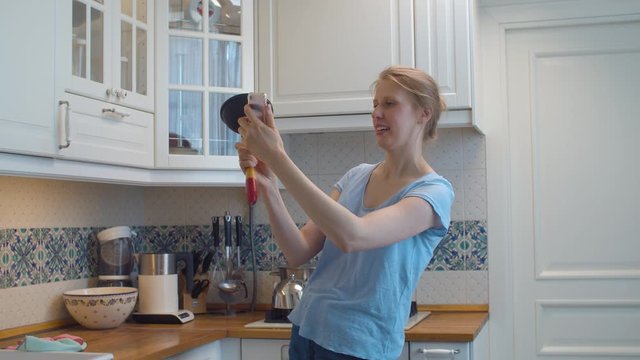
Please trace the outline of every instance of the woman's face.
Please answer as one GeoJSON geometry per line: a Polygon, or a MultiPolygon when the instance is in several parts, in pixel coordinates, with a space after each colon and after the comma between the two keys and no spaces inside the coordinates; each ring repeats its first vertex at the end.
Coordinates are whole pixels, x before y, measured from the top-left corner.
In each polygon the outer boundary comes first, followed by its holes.
{"type": "Polygon", "coordinates": [[[386,79],[378,82],[375,89],[375,94],[373,100],[372,120],[377,143],[384,149],[389,150],[400,147],[409,145],[413,145],[417,142],[422,143],[422,134],[424,126],[426,122],[423,109],[416,106],[410,93],[391,80],[386,79]]]}

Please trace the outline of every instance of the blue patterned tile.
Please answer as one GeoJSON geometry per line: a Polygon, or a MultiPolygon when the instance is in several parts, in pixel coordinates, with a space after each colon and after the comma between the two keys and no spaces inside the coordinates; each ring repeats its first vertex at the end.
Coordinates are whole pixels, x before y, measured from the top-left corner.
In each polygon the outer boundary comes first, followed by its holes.
{"type": "Polygon", "coordinates": [[[35,251],[37,246],[37,242],[32,233],[31,229],[21,228],[16,230],[13,240],[10,242],[10,246],[12,253],[12,260],[13,260],[10,271],[16,276],[15,286],[26,286],[31,284],[36,270],[35,255],[35,251]]]}
{"type": "Polygon", "coordinates": [[[465,263],[465,270],[488,270],[488,253],[487,249],[488,245],[487,238],[487,225],[486,221],[465,221],[465,238],[469,245],[466,255],[465,263]]]}
{"type": "Polygon", "coordinates": [[[180,242],[182,238],[183,227],[179,226],[175,226],[164,226],[150,227],[149,232],[145,235],[149,236],[145,240],[149,245],[149,249],[154,253],[172,253],[180,251],[180,242]]]}
{"type": "Polygon", "coordinates": [[[61,281],[65,279],[65,273],[70,267],[68,250],[69,244],[64,236],[64,232],[57,228],[49,229],[49,230],[45,237],[45,240],[43,244],[44,252],[44,262],[41,272],[47,276],[47,279],[42,279],[41,282],[50,282],[61,281]]]}
{"type": "Polygon", "coordinates": [[[188,226],[184,226],[184,231],[183,231],[185,235],[184,240],[181,245],[181,251],[197,251],[202,252],[211,250],[213,247],[213,240],[211,232],[211,225],[190,225],[188,226]]]}
{"type": "Polygon", "coordinates": [[[11,271],[11,269],[13,262],[13,252],[11,249],[11,244],[14,238],[15,229],[2,229],[0,232],[0,289],[9,288],[15,286],[16,280],[11,271]]]}
{"type": "MultiPolygon", "coordinates": [[[[105,228],[91,227],[81,228],[42,228],[0,229],[0,288],[5,288],[51,282],[93,277],[97,276],[97,233],[105,228]]],[[[452,222],[448,233],[436,249],[432,260],[426,269],[435,271],[452,270],[484,270],[488,269],[486,222],[477,221],[452,222]]],[[[210,224],[179,226],[170,225],[158,226],[131,226],[134,249],[136,253],[171,252],[213,249],[213,241],[210,224]]],[[[270,271],[287,261],[273,239],[270,224],[255,224],[253,234],[258,270],[270,271]]],[[[249,241],[249,226],[246,222],[243,227],[245,236],[245,243],[242,247],[241,260],[248,270],[252,269],[249,241]]],[[[215,252],[214,266],[222,261],[224,244],[215,252]]],[[[224,241],[221,228],[220,238],[224,241]]],[[[311,262],[317,261],[317,255],[311,262]]]]}
{"type": "Polygon", "coordinates": [[[460,221],[453,221],[450,225],[449,230],[435,250],[433,257],[427,267],[427,270],[434,271],[464,270],[464,245],[463,241],[464,229],[464,224],[460,221]]]}

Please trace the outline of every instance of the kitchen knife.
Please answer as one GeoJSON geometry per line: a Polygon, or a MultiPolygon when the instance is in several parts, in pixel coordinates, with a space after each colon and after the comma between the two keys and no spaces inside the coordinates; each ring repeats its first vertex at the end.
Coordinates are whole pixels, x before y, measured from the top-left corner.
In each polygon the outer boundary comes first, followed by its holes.
{"type": "Polygon", "coordinates": [[[211,251],[209,251],[204,258],[204,259],[202,263],[202,268],[201,272],[202,274],[206,274],[209,270],[212,260],[213,256],[213,252],[211,251]]]}
{"type": "Polygon", "coordinates": [[[241,263],[241,246],[243,242],[242,216],[239,215],[235,217],[236,231],[236,241],[237,261],[237,265],[240,269],[241,263]]]}

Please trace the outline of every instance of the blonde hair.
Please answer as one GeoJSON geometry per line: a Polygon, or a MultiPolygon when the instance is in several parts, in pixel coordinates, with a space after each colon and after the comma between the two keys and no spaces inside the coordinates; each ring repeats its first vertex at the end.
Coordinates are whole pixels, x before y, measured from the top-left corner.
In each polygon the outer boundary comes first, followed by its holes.
{"type": "Polygon", "coordinates": [[[430,120],[425,127],[424,136],[425,140],[436,138],[436,129],[439,118],[442,112],[446,110],[446,103],[440,95],[437,82],[429,75],[419,69],[401,66],[390,66],[382,71],[379,75],[378,79],[374,82],[373,87],[381,80],[390,80],[397,84],[410,93],[414,100],[416,106],[426,109],[430,109],[432,115],[430,120]]]}

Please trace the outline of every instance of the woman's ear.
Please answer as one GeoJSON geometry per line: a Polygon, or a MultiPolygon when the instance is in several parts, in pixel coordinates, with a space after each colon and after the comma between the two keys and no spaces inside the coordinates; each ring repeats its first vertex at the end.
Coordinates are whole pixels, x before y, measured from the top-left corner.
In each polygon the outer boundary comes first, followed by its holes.
{"type": "Polygon", "coordinates": [[[418,122],[420,124],[426,123],[432,118],[433,110],[430,108],[423,108],[421,112],[421,115],[418,122]]]}

